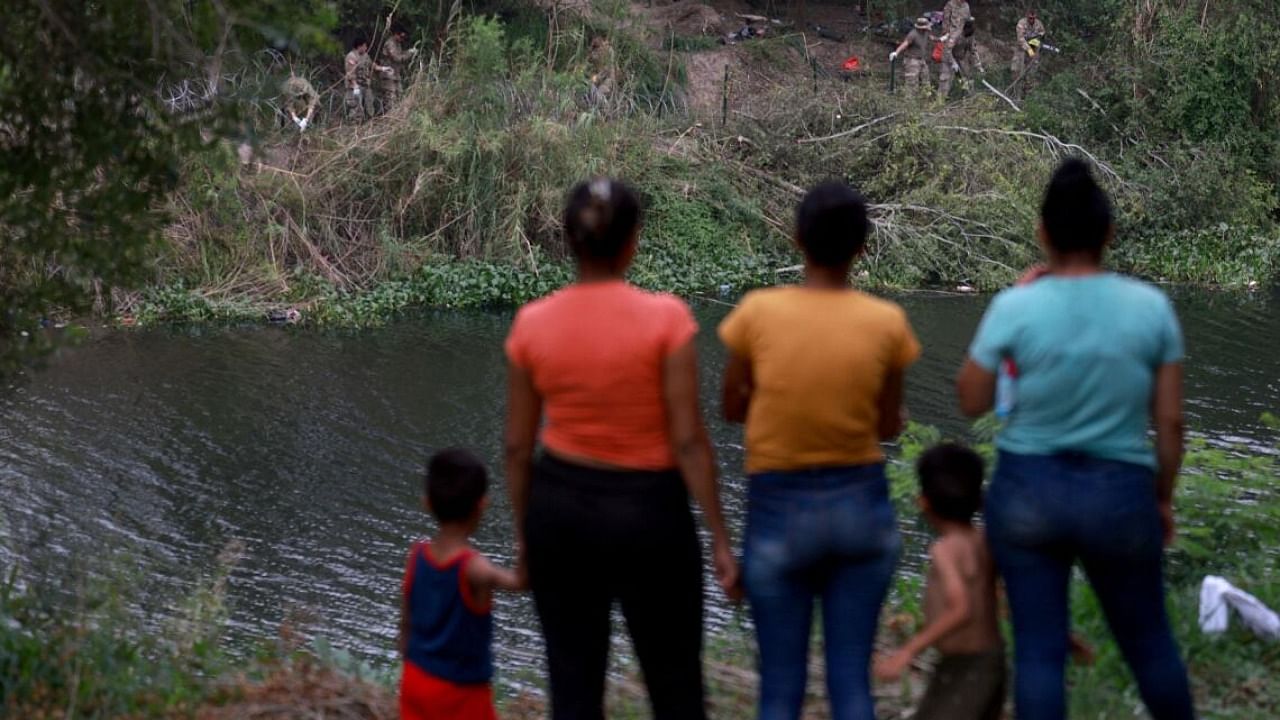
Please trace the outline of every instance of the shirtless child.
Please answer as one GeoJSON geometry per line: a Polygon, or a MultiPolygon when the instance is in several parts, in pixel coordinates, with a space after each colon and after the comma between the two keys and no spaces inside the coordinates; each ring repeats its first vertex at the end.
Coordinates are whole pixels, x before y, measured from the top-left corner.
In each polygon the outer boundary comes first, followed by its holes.
{"type": "Polygon", "coordinates": [[[998,720],[1004,707],[1006,678],[1005,656],[997,618],[996,573],[983,531],[971,523],[981,505],[984,470],[981,458],[968,448],[944,443],[925,452],[917,466],[922,492],[919,503],[926,519],[938,534],[929,551],[930,558],[925,599],[926,626],[899,649],[877,660],[874,673],[879,680],[894,680],[900,677],[917,655],[932,646],[942,653],[915,716],[916,720],[998,720]]]}

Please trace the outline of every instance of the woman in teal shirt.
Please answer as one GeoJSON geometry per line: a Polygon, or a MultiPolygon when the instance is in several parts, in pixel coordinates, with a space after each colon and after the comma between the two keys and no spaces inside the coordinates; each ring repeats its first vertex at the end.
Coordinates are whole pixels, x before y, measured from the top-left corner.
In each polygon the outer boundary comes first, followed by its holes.
{"type": "Polygon", "coordinates": [[[989,306],[972,343],[957,385],[962,410],[973,417],[992,409],[1000,366],[1008,360],[1017,368],[1012,409],[997,440],[999,458],[986,504],[987,529],[995,559],[1006,585],[1015,635],[1015,696],[1019,720],[1062,720],[1066,715],[1064,675],[1069,635],[1068,589],[1073,564],[1080,561],[1154,720],[1192,720],[1194,712],[1185,668],[1172,636],[1165,608],[1162,570],[1163,548],[1173,537],[1172,496],[1183,453],[1182,374],[1183,343],[1177,319],[1167,296],[1150,285],[1102,269],[1103,250],[1115,235],[1110,202],[1081,160],[1068,160],[1056,171],[1043,200],[1039,237],[1048,259],[1048,273],[1039,280],[1000,293],[989,306]],[[1147,437],[1151,420],[1157,429],[1154,449],[1147,437]]]}

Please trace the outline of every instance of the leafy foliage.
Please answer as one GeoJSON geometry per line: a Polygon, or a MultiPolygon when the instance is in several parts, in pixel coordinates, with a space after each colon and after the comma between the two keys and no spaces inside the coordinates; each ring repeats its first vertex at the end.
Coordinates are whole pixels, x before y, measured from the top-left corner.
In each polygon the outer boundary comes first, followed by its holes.
{"type": "Polygon", "coordinates": [[[208,138],[232,133],[238,113],[235,104],[222,101],[220,77],[223,60],[242,41],[285,46],[314,39],[326,15],[321,4],[302,3],[285,11],[276,4],[234,0],[200,3],[169,1],[144,4],[122,0],[89,3],[51,0],[13,4],[5,10],[5,31],[0,41],[0,374],[47,348],[51,338],[34,330],[55,311],[78,313],[109,297],[112,287],[142,283],[166,218],[161,200],[178,185],[181,160],[210,146],[208,138]]]}

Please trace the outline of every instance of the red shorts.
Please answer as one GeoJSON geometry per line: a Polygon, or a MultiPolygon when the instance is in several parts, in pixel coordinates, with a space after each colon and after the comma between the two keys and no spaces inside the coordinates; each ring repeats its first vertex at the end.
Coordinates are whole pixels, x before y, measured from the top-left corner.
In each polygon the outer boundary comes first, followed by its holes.
{"type": "Polygon", "coordinates": [[[400,720],[496,720],[492,689],[489,684],[473,685],[458,685],[430,675],[412,663],[405,662],[403,668],[400,695],[400,720]]]}

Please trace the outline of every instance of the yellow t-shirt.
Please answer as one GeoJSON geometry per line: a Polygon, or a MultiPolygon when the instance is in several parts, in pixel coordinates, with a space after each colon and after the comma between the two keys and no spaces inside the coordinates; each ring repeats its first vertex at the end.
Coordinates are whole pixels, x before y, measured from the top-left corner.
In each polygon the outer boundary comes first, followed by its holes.
{"type": "Polygon", "coordinates": [[[921,349],[901,306],[855,290],[783,287],[750,292],[719,326],[719,336],[732,353],[750,361],[753,389],[746,425],[747,471],[751,473],[874,463],[884,459],[879,443],[879,398],[890,372],[903,370],[919,357],[921,349]]]}

